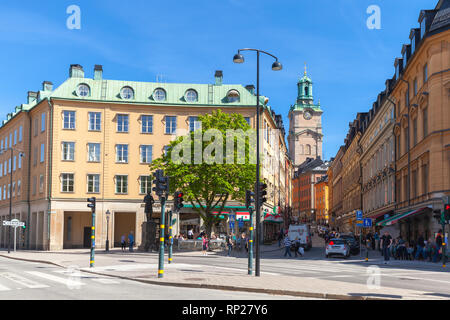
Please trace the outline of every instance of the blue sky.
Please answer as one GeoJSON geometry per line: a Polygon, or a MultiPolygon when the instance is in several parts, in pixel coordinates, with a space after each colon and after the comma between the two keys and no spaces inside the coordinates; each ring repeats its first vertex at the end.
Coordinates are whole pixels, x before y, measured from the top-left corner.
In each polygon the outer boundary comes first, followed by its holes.
{"type": "Polygon", "coordinates": [[[400,53],[402,44],[407,43],[410,29],[418,27],[417,19],[421,9],[434,9],[438,0],[325,0],[307,1],[225,0],[159,1],[137,0],[125,2],[112,0],[80,1],[13,1],[0,3],[0,83],[2,90],[0,117],[4,119],[15,106],[25,102],[27,90],[39,90],[43,81],[51,81],[57,86],[67,78],[70,64],[82,64],[87,77],[93,77],[94,64],[104,65],[104,78],[139,81],[155,81],[160,74],[166,82],[213,83],[215,70],[223,70],[225,83],[255,84],[256,57],[246,53],[246,63],[242,65],[233,64],[232,58],[238,48],[253,47],[268,51],[279,57],[285,69],[279,73],[271,71],[272,58],[264,56],[261,61],[261,93],[271,98],[269,103],[277,113],[282,114],[287,129],[289,107],[295,102],[298,78],[302,76],[305,62],[308,66],[308,73],[314,82],[314,93],[316,101],[320,99],[323,110],[324,158],[334,157],[347,134],[348,126],[357,113],[369,110],[378,93],[384,89],[385,80],[394,74],[393,61],[400,53]],[[366,27],[367,9],[371,4],[381,7],[381,30],[370,30],[366,27]],[[81,9],[81,30],[68,30],[66,8],[71,5],[78,5],[81,9]]]}

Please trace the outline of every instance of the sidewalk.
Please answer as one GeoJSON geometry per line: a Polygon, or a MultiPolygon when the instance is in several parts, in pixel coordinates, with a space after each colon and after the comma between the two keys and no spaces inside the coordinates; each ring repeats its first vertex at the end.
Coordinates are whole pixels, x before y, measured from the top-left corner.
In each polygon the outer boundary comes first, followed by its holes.
{"type": "MultiPolygon", "coordinates": [[[[141,252],[123,253],[119,250],[114,250],[109,253],[101,252],[96,252],[95,268],[89,268],[89,253],[85,250],[68,250],[61,252],[21,251],[9,254],[0,250],[0,257],[53,264],[65,268],[74,266],[85,272],[160,285],[182,287],[216,289],[305,297],[327,299],[363,300],[394,299],[431,299],[427,292],[383,287],[379,289],[370,289],[365,285],[355,283],[337,282],[329,280],[303,278],[279,275],[271,273],[261,272],[261,277],[250,276],[245,272],[233,268],[208,266],[199,264],[184,264],[176,263],[170,264],[165,263],[164,278],[157,278],[158,262],[158,253],[145,253],[141,252]]],[[[173,255],[175,260],[177,255],[182,255],[188,253],[177,253],[173,255]]]]}

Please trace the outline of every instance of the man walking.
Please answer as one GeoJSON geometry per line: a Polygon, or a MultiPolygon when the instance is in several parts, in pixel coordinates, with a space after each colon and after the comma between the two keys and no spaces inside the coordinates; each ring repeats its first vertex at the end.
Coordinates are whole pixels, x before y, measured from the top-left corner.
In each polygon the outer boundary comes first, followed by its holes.
{"type": "Polygon", "coordinates": [[[130,233],[128,237],[129,245],[129,252],[133,252],[134,240],[134,238],[133,231],[130,231],[130,233]]]}
{"type": "Polygon", "coordinates": [[[441,260],[441,253],[442,241],[443,243],[441,232],[442,234],[442,230],[440,229],[436,236],[435,240],[436,246],[436,248],[433,259],[433,262],[437,262],[441,260]]]}
{"type": "Polygon", "coordinates": [[[231,231],[228,236],[227,234],[226,241],[228,248],[228,252],[227,256],[231,256],[232,249],[233,245],[233,239],[231,231]]]}
{"type": "Polygon", "coordinates": [[[392,242],[392,237],[390,236],[388,231],[387,230],[381,238],[381,241],[380,246],[382,247],[382,251],[384,256],[384,263],[387,264],[389,260],[390,250],[390,249],[392,242]]]}
{"type": "Polygon", "coordinates": [[[285,258],[288,253],[290,258],[291,257],[292,257],[290,250],[291,246],[291,241],[288,236],[287,234],[284,239],[285,251],[285,255],[284,253],[285,258]]]}

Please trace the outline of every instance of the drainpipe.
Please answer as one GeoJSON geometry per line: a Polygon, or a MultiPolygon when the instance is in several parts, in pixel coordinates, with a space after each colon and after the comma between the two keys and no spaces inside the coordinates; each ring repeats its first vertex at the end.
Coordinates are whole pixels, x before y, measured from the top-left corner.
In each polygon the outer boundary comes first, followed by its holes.
{"type": "MultiPolygon", "coordinates": [[[[27,110],[27,115],[29,119],[29,123],[28,152],[28,165],[27,198],[27,205],[28,209],[27,216],[27,226],[28,226],[26,230],[27,234],[27,250],[31,249],[30,248],[30,231],[32,226],[31,225],[31,205],[30,196],[31,172],[31,154],[32,150],[31,146],[32,132],[31,134],[32,128],[32,119],[30,114],[27,110]]],[[[35,227],[34,225],[33,228],[35,227]]]]}
{"type": "Polygon", "coordinates": [[[53,114],[54,110],[53,105],[51,101],[51,98],[49,98],[48,101],[50,112],[49,123],[48,127],[49,127],[49,140],[47,144],[48,146],[48,183],[48,192],[47,196],[48,200],[48,208],[47,212],[48,218],[47,234],[48,244],[48,251],[50,251],[50,230],[51,222],[50,224],[51,216],[51,207],[52,177],[52,158],[53,136],[53,114]]]}

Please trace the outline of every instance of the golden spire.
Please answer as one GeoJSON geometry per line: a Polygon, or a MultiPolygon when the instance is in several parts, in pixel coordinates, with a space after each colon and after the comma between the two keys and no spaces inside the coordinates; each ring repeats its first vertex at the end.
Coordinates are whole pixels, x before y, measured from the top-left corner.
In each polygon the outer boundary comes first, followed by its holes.
{"type": "Polygon", "coordinates": [[[306,77],[307,73],[307,66],[305,61],[305,69],[304,74],[306,77]]]}

